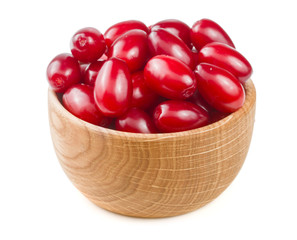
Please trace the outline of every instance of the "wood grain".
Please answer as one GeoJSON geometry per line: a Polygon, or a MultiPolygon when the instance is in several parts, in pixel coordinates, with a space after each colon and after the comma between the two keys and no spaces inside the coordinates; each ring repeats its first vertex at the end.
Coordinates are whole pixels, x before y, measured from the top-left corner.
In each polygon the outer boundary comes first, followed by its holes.
{"type": "Polygon", "coordinates": [[[156,217],[165,217],[183,214],[198,209],[213,200],[225,190],[237,175],[243,164],[247,154],[252,136],[255,114],[256,92],[253,84],[250,79],[245,85],[246,93],[246,100],[244,105],[241,109],[218,122],[199,129],[184,132],[165,134],[140,134],[120,132],[92,125],[77,118],[64,109],[53,90],[49,90],[48,95],[49,118],[51,134],[54,147],[61,166],[71,181],[86,197],[97,205],[110,211],[124,215],[149,218],[156,217]]]}

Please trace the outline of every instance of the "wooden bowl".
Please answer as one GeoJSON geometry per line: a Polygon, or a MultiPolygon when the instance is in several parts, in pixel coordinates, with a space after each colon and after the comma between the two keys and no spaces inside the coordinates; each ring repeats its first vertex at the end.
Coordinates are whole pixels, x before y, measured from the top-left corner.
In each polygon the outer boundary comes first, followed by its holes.
{"type": "Polygon", "coordinates": [[[183,214],[197,209],[212,201],[226,189],[237,175],[243,164],[249,148],[253,130],[255,112],[256,92],[253,84],[250,79],[245,85],[246,93],[246,100],[242,108],[225,118],[213,124],[197,129],[175,133],[153,134],[141,134],[121,132],[96,126],[79,119],[68,112],[62,105],[53,91],[49,89],[48,96],[50,129],[55,151],[63,169],[72,182],[90,201],[103,208],[116,213],[130,216],[151,218],[152,217],[165,217],[183,214]]]}

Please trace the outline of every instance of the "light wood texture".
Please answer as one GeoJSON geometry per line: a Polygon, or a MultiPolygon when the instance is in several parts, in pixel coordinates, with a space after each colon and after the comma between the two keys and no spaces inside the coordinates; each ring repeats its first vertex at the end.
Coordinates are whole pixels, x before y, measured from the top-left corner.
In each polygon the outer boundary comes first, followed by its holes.
{"type": "Polygon", "coordinates": [[[253,84],[250,79],[246,84],[246,100],[244,106],[239,110],[220,121],[202,128],[184,132],[167,134],[138,134],[121,132],[96,126],[85,122],[77,118],[64,109],[54,92],[49,90],[48,95],[50,128],[55,151],[63,169],[72,182],[86,197],[97,205],[110,211],[124,215],[149,218],[154,217],[165,217],[183,214],[198,209],[213,200],[225,190],[237,175],[245,160],[249,147],[252,135],[255,113],[256,92],[253,84]]]}

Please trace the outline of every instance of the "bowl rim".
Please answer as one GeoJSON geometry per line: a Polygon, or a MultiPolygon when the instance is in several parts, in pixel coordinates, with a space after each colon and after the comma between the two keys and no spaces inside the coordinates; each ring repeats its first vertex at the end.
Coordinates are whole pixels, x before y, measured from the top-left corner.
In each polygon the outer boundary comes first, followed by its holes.
{"type": "Polygon", "coordinates": [[[141,133],[135,133],[120,131],[95,125],[91,123],[85,121],[77,117],[69,112],[62,104],[58,98],[57,94],[49,87],[48,90],[48,102],[52,101],[51,102],[60,113],[74,122],[79,125],[83,125],[89,129],[99,133],[103,133],[117,137],[121,137],[130,138],[141,140],[156,140],[162,138],[168,138],[183,137],[191,135],[196,134],[204,133],[215,129],[221,127],[234,118],[237,119],[243,116],[249,112],[255,104],[256,100],[256,90],[254,84],[250,78],[243,86],[245,91],[246,98],[244,104],[241,108],[222,119],[218,121],[199,128],[184,131],[168,133],[155,133],[151,134],[141,133]]]}

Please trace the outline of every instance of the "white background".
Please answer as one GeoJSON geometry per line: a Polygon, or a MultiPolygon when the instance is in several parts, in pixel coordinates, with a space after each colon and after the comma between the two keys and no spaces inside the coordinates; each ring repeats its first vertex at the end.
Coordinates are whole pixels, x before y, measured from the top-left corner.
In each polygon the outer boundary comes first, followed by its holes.
{"type": "Polygon", "coordinates": [[[227,1],[189,1],[157,0],[143,1],[139,0],[105,1],[66,1],[58,0],[44,1],[0,1],[0,115],[0,239],[143,239],[297,239],[296,227],[297,223],[297,139],[296,95],[297,79],[297,14],[294,0],[272,1],[227,1]],[[49,132],[47,109],[47,84],[45,72],[48,63],[58,53],[69,52],[69,41],[74,32],[83,27],[92,26],[103,32],[111,25],[119,21],[131,19],[138,19],[149,25],[167,18],[178,18],[191,26],[196,21],[205,17],[215,20],[226,30],[233,40],[238,50],[246,56],[254,68],[253,80],[257,89],[257,109],[254,133],[248,156],[244,165],[238,176],[228,189],[213,202],[197,211],[182,216],[163,219],[140,219],[121,216],[102,210],[91,203],[75,189],[62,171],[54,152],[49,132]]]}

